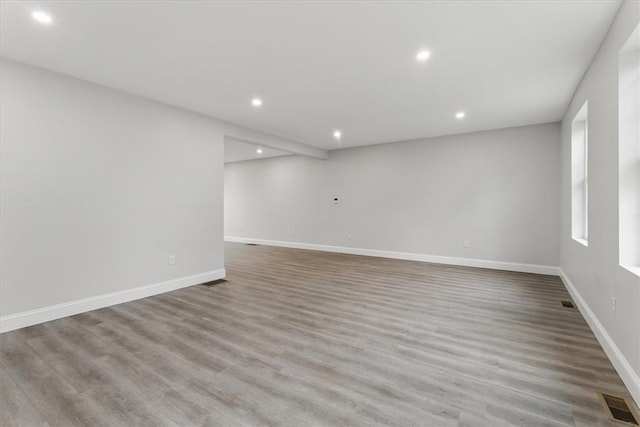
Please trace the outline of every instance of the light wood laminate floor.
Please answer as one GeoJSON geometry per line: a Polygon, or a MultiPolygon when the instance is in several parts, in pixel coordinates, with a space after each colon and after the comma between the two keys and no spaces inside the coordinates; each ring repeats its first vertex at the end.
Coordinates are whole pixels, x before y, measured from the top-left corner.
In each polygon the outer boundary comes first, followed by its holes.
{"type": "Polygon", "coordinates": [[[19,330],[0,335],[0,425],[113,426],[171,425],[252,426],[611,426],[602,409],[595,391],[602,390],[626,395],[626,389],[578,311],[561,307],[560,301],[570,297],[557,277],[260,246],[226,244],[228,282],[211,287],[196,286],[19,330]]]}

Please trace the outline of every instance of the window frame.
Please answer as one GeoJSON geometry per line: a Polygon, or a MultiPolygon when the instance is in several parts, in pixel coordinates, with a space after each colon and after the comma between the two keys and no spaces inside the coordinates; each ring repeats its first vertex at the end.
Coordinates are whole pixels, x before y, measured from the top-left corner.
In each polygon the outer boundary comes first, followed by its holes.
{"type": "Polygon", "coordinates": [[[638,25],[620,50],[618,58],[618,194],[618,226],[619,248],[618,261],[620,266],[640,277],[640,96],[638,92],[640,88],[640,25],[638,25]]]}
{"type": "Polygon", "coordinates": [[[588,99],[578,111],[571,123],[571,233],[572,239],[588,248],[589,228],[588,216],[589,206],[589,186],[588,182],[589,170],[588,164],[589,160],[588,152],[589,148],[588,139],[589,132],[588,127],[589,122],[588,117],[588,99]]]}

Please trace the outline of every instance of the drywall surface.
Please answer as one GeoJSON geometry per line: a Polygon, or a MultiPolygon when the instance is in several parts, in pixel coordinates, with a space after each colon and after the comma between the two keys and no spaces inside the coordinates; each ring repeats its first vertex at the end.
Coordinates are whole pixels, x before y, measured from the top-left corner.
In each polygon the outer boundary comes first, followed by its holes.
{"type": "Polygon", "coordinates": [[[225,165],[225,236],[408,253],[551,266],[558,266],[560,127],[554,123],[332,151],[327,161],[298,157],[288,157],[234,163],[225,165]]]}
{"type": "MultiPolygon", "coordinates": [[[[219,123],[206,117],[132,96],[79,80],[3,59],[1,63],[1,114],[0,157],[1,161],[0,316],[5,319],[17,314],[157,284],[184,285],[183,278],[190,277],[190,284],[212,272],[223,272],[223,135],[219,123]],[[175,256],[175,264],[169,265],[169,256],[175,256]]],[[[29,318],[19,325],[33,323],[29,318]]]]}
{"type": "MultiPolygon", "coordinates": [[[[606,38],[576,91],[562,123],[561,268],[592,314],[591,322],[604,330],[617,348],[608,348],[603,344],[611,357],[615,352],[620,360],[614,364],[630,389],[634,392],[632,380],[638,381],[640,370],[640,277],[619,266],[618,194],[618,63],[620,50],[640,22],[640,2],[627,0],[621,7],[606,38]],[[571,234],[571,121],[585,101],[589,102],[588,135],[589,237],[587,247],[573,240],[571,234]],[[621,372],[620,367],[626,363],[635,371],[635,379],[628,373],[621,372]],[[616,298],[615,313],[613,309],[612,298],[616,298]]],[[[635,399],[640,403],[640,384],[635,383],[635,399]]]]}

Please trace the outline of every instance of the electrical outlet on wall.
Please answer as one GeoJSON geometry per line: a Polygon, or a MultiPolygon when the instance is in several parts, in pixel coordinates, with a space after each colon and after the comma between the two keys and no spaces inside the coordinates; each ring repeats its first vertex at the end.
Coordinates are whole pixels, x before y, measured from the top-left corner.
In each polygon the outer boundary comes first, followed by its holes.
{"type": "Polygon", "coordinates": [[[352,236],[353,235],[349,232],[348,234],[347,232],[347,239],[350,240],[351,240],[352,236]]]}
{"type": "Polygon", "coordinates": [[[169,265],[175,265],[175,257],[174,255],[170,255],[169,258],[169,265]]]}
{"type": "Polygon", "coordinates": [[[616,297],[611,297],[611,306],[612,312],[615,318],[616,314],[616,297]]]}
{"type": "Polygon", "coordinates": [[[470,246],[470,241],[468,240],[464,240],[463,244],[464,248],[469,248],[470,246]]]}

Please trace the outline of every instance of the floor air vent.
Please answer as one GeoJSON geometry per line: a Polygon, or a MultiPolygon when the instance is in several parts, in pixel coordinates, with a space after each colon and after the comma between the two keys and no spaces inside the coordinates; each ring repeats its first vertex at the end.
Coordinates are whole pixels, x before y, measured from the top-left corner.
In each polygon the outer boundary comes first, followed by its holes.
{"type": "Polygon", "coordinates": [[[225,279],[219,279],[217,280],[216,280],[202,284],[204,286],[211,287],[220,284],[225,283],[228,281],[225,279]]]}
{"type": "Polygon", "coordinates": [[[564,300],[562,301],[561,302],[562,306],[566,308],[575,308],[575,307],[572,301],[564,300]]]}
{"type": "Polygon", "coordinates": [[[600,398],[607,414],[611,420],[617,421],[629,425],[639,425],[638,421],[639,417],[638,416],[627,401],[627,400],[621,397],[609,395],[604,393],[599,393],[600,398]]]}

